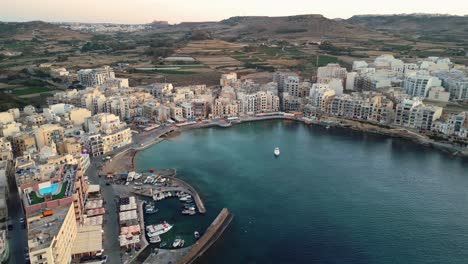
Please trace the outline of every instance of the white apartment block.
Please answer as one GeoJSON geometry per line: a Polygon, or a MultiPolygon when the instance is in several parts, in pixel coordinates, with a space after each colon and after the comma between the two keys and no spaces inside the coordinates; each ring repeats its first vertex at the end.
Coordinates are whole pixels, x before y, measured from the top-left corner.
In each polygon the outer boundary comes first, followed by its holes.
{"type": "Polygon", "coordinates": [[[414,74],[407,76],[404,82],[404,88],[409,95],[411,96],[424,98],[428,96],[429,90],[432,87],[437,86],[441,86],[442,82],[439,78],[428,75],[423,75],[414,74]]]}
{"type": "Polygon", "coordinates": [[[338,64],[331,63],[326,66],[320,67],[319,67],[317,71],[317,82],[322,83],[327,83],[329,79],[335,79],[333,78],[341,79],[343,82],[346,77],[347,73],[347,69],[342,67],[338,64]]]}
{"type": "Polygon", "coordinates": [[[106,80],[115,78],[115,75],[112,69],[108,66],[103,66],[105,67],[93,69],[84,69],[77,71],[78,79],[82,85],[89,87],[99,86],[99,85],[103,84],[106,80]]]}
{"type": "Polygon", "coordinates": [[[298,76],[288,76],[284,78],[283,85],[283,89],[285,93],[286,91],[289,95],[298,97],[300,96],[299,81],[300,81],[298,76]]]}
{"type": "Polygon", "coordinates": [[[299,78],[299,77],[296,73],[290,72],[275,72],[273,76],[273,82],[277,83],[278,87],[278,93],[281,93],[285,91],[284,84],[285,80],[290,77],[295,77],[299,78]]]}
{"type": "Polygon", "coordinates": [[[435,121],[441,117],[443,109],[444,108],[430,105],[425,105],[420,101],[405,100],[407,101],[397,105],[396,109],[395,120],[395,124],[419,130],[420,131],[430,131],[435,121]]]}

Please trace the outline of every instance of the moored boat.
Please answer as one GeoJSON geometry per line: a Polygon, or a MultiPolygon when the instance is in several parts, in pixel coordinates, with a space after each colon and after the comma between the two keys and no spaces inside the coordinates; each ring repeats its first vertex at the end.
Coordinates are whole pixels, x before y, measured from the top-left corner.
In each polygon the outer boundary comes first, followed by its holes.
{"type": "Polygon", "coordinates": [[[147,233],[150,238],[153,237],[158,236],[167,232],[171,230],[173,226],[166,222],[161,223],[163,224],[154,225],[150,225],[146,227],[146,229],[147,233]]]}
{"type": "Polygon", "coordinates": [[[194,235],[195,239],[201,238],[200,237],[200,233],[198,231],[194,231],[194,235]]]}
{"type": "Polygon", "coordinates": [[[176,238],[172,245],[175,249],[176,248],[179,247],[182,241],[182,239],[178,238],[176,238]]]}

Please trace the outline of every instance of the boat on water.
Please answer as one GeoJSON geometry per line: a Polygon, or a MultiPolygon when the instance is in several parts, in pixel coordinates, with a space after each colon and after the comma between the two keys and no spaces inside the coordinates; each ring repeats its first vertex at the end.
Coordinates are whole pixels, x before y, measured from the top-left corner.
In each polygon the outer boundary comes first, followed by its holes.
{"type": "Polygon", "coordinates": [[[277,146],[274,150],[274,154],[275,156],[279,156],[280,154],[280,150],[277,146]]]}
{"type": "Polygon", "coordinates": [[[330,129],[330,125],[328,125],[327,124],[326,129],[330,129]]]}
{"type": "Polygon", "coordinates": [[[183,207],[185,208],[183,209],[190,210],[195,210],[196,209],[194,205],[188,205],[183,207]]]}
{"type": "Polygon", "coordinates": [[[153,203],[149,203],[145,205],[145,213],[148,214],[153,214],[158,212],[158,210],[153,203]]]}
{"type": "Polygon", "coordinates": [[[150,237],[150,243],[157,243],[161,242],[161,240],[160,236],[156,236],[154,237],[150,237]]]}
{"type": "Polygon", "coordinates": [[[194,235],[195,239],[201,238],[200,237],[200,233],[198,231],[194,231],[194,235]]]}
{"type": "Polygon", "coordinates": [[[188,196],[184,196],[179,198],[179,200],[185,202],[192,201],[192,198],[189,194],[188,196]]]}
{"type": "Polygon", "coordinates": [[[166,222],[161,223],[163,224],[154,225],[150,225],[146,227],[146,230],[149,237],[155,237],[165,233],[171,230],[173,226],[166,222]]]}
{"type": "Polygon", "coordinates": [[[145,209],[145,213],[148,214],[154,214],[158,212],[159,210],[159,209],[152,207],[154,208],[145,209]]]}
{"type": "Polygon", "coordinates": [[[176,238],[172,245],[175,249],[176,248],[180,246],[182,242],[182,239],[178,238],[176,238]]]}
{"type": "Polygon", "coordinates": [[[187,215],[193,215],[197,213],[193,210],[187,209],[186,209],[182,211],[182,214],[187,215]]]}

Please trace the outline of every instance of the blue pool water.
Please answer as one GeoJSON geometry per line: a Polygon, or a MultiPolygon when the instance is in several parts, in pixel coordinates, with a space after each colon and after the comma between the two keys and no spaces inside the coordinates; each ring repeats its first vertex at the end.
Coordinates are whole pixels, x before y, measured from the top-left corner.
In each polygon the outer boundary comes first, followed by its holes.
{"type": "Polygon", "coordinates": [[[45,188],[39,189],[39,194],[42,196],[49,194],[56,195],[58,190],[59,184],[57,183],[53,183],[55,184],[51,184],[51,186],[45,188]]]}

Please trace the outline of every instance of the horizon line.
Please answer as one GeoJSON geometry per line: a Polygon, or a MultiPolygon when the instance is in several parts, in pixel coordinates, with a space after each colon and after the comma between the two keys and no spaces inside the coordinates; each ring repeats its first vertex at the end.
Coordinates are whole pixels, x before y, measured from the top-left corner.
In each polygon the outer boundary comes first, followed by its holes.
{"type": "Polygon", "coordinates": [[[380,14],[376,13],[362,14],[357,14],[350,16],[347,18],[340,17],[330,18],[322,14],[302,14],[278,16],[258,15],[246,16],[241,15],[233,16],[219,20],[211,20],[189,21],[184,21],[172,23],[167,20],[158,20],[156,19],[150,22],[140,23],[133,23],[111,22],[93,22],[71,21],[55,21],[38,19],[28,20],[8,20],[4,21],[0,20],[0,23],[28,23],[32,22],[57,23],[70,23],[93,24],[103,24],[126,25],[146,25],[151,24],[158,21],[162,22],[166,22],[170,25],[176,25],[184,23],[214,23],[223,21],[231,18],[240,17],[258,17],[279,18],[284,17],[307,16],[321,16],[328,19],[333,20],[339,19],[346,20],[358,16],[401,16],[405,15],[424,16],[424,15],[431,16],[441,16],[468,17],[468,14],[462,15],[453,14],[445,13],[419,13],[402,13],[380,14]]]}

